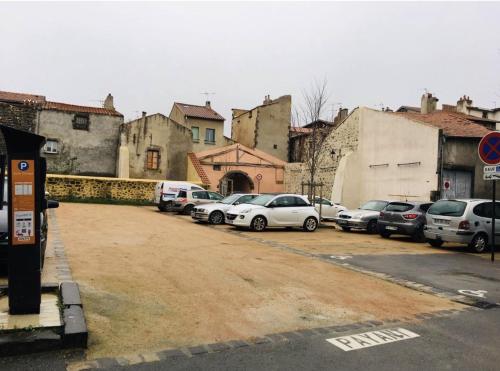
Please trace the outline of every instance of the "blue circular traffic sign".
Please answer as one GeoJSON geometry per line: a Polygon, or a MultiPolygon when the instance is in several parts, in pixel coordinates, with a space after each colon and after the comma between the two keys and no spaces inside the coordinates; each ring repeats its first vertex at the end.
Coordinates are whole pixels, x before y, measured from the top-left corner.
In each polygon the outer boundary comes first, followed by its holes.
{"type": "Polygon", "coordinates": [[[496,165],[500,163],[500,132],[496,132],[487,133],[481,140],[478,147],[478,153],[480,158],[485,164],[490,165],[496,165]]]}

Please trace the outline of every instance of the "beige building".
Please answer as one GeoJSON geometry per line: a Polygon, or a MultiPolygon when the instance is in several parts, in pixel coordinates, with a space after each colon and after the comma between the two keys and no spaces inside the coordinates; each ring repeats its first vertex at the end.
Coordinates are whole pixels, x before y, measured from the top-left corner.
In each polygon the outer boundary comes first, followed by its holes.
{"type": "Polygon", "coordinates": [[[224,137],[224,123],[225,119],[219,114],[211,108],[211,104],[208,100],[204,106],[200,106],[175,102],[168,117],[191,130],[192,138],[192,150],[195,152],[202,151],[224,146],[228,144],[227,138],[224,137]]]}
{"type": "MultiPolygon", "coordinates": [[[[482,165],[477,155],[477,146],[481,137],[490,131],[483,123],[481,118],[450,111],[436,109],[436,99],[427,93],[422,100],[421,111],[389,112],[360,107],[353,110],[349,115],[329,136],[324,151],[325,160],[318,172],[317,180],[324,183],[325,193],[331,193],[331,199],[353,209],[369,199],[416,200],[424,201],[442,198],[467,197],[489,197],[489,192],[482,178],[482,165]]],[[[286,169],[285,178],[285,190],[293,192],[300,192],[300,182],[306,179],[304,164],[289,164],[286,169]]]]}
{"type": "Polygon", "coordinates": [[[186,154],[192,150],[192,134],[190,129],[159,113],[147,116],[144,111],[142,117],[124,124],[121,129],[121,142],[120,151],[119,176],[125,178],[163,179],[180,180],[186,180],[186,154]]]}
{"type": "Polygon", "coordinates": [[[273,100],[268,95],[262,104],[250,110],[236,109],[232,109],[232,132],[231,136],[234,141],[253,149],[258,149],[284,161],[288,161],[289,151],[289,134],[291,118],[291,95],[286,95],[273,100]]]}

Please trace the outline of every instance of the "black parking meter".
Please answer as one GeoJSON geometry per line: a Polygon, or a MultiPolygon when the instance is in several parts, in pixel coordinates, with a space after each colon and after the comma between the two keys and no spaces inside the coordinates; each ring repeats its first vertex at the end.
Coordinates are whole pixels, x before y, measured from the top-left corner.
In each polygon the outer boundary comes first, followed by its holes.
{"type": "Polygon", "coordinates": [[[35,314],[40,312],[41,290],[41,242],[40,238],[42,202],[44,198],[44,182],[40,156],[40,150],[46,138],[31,133],[0,125],[7,149],[8,226],[9,230],[8,249],[8,280],[9,310],[10,314],[35,314]]]}

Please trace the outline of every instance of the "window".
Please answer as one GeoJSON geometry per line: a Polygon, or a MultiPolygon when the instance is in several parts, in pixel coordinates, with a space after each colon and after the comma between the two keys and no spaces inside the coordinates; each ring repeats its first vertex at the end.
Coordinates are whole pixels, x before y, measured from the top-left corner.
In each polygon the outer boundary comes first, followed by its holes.
{"type": "Polygon", "coordinates": [[[196,192],[192,192],[192,198],[195,199],[209,199],[209,195],[207,191],[194,191],[196,192]]]}
{"type": "Polygon", "coordinates": [[[213,165],[213,170],[216,171],[221,171],[221,165],[213,165]]]}
{"type": "Polygon", "coordinates": [[[199,127],[193,127],[191,128],[192,132],[192,138],[193,142],[199,142],[199,127]]]}
{"type": "Polygon", "coordinates": [[[208,192],[209,194],[209,198],[212,200],[222,200],[224,197],[221,195],[215,192],[208,192]]]}
{"type": "Polygon", "coordinates": [[[244,204],[249,202],[254,199],[258,195],[244,195],[246,196],[242,196],[237,200],[238,204],[244,204]]]}
{"type": "Polygon", "coordinates": [[[389,212],[405,212],[413,209],[414,207],[413,205],[405,203],[401,203],[396,202],[388,204],[385,210],[389,212]]]}
{"type": "Polygon", "coordinates": [[[420,210],[424,212],[428,212],[427,211],[430,207],[433,204],[431,203],[428,203],[420,205],[420,210]]]}
{"type": "Polygon", "coordinates": [[[58,153],[58,141],[53,139],[47,139],[46,142],[44,149],[44,152],[47,153],[51,153],[53,154],[58,153]]]}
{"type": "MultiPolygon", "coordinates": [[[[475,215],[486,218],[492,218],[493,215],[492,202],[487,202],[478,205],[474,207],[473,212],[475,215]]],[[[495,206],[496,204],[495,211],[495,219],[500,219],[500,203],[495,202],[495,206]]]]}
{"type": "Polygon", "coordinates": [[[73,129],[80,130],[89,130],[89,116],[87,115],[81,114],[77,114],[74,116],[73,123],[73,129]]]}
{"type": "Polygon", "coordinates": [[[215,129],[213,129],[207,128],[205,134],[205,143],[208,144],[215,144],[215,129]]]}
{"type": "Polygon", "coordinates": [[[158,170],[159,168],[159,151],[157,150],[147,150],[147,169],[152,170],[158,170]]]}
{"type": "Polygon", "coordinates": [[[295,200],[295,206],[310,206],[308,202],[307,202],[303,199],[299,197],[293,197],[295,200]]]}
{"type": "Polygon", "coordinates": [[[332,206],[332,203],[330,201],[323,198],[316,198],[315,201],[316,204],[320,204],[328,206],[332,206]]]}
{"type": "Polygon", "coordinates": [[[452,216],[456,216],[458,217],[463,215],[466,207],[467,203],[460,201],[446,200],[442,200],[433,204],[428,210],[428,214],[433,215],[452,216]]]}
{"type": "Polygon", "coordinates": [[[278,147],[277,144],[274,144],[273,147],[275,149],[279,148],[278,147]]]}
{"type": "Polygon", "coordinates": [[[272,206],[275,207],[291,207],[295,206],[295,197],[289,196],[286,196],[278,198],[272,202],[272,206]]]}
{"type": "Polygon", "coordinates": [[[366,203],[359,209],[364,210],[380,211],[383,209],[387,206],[388,202],[384,201],[370,201],[366,203]]]}

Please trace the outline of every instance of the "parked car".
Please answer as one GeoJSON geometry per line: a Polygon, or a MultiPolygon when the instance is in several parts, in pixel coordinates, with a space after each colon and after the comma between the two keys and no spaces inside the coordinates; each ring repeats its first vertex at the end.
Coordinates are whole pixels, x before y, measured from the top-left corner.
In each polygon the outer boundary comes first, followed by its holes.
{"type": "Polygon", "coordinates": [[[180,190],[177,196],[174,200],[172,204],[171,210],[174,211],[180,212],[186,215],[190,215],[192,210],[196,205],[214,203],[219,201],[223,199],[224,197],[218,193],[204,190],[180,190]]]}
{"type": "Polygon", "coordinates": [[[381,200],[372,200],[367,202],[359,208],[355,210],[346,210],[338,213],[337,217],[333,220],[345,231],[350,231],[352,228],[365,230],[370,233],[377,233],[377,222],[380,213],[389,203],[389,201],[381,200]]]}
{"type": "Polygon", "coordinates": [[[226,216],[226,223],[239,227],[244,227],[249,228],[255,231],[262,231],[269,227],[301,227],[308,232],[313,232],[317,228],[319,221],[319,215],[315,209],[309,202],[306,197],[293,194],[265,194],[257,197],[247,204],[234,206],[227,211],[226,216]]]}
{"type": "MultiPolygon", "coordinates": [[[[0,211],[0,274],[3,275],[7,274],[8,258],[8,240],[9,236],[8,225],[8,183],[6,180],[4,184],[3,207],[0,211]]],[[[43,268],[47,242],[48,224],[48,220],[46,210],[48,208],[55,208],[59,207],[59,203],[57,201],[49,200],[44,200],[44,208],[40,216],[41,229],[40,230],[40,250],[41,268],[43,268]]]]}
{"type": "Polygon", "coordinates": [[[209,222],[211,224],[224,224],[227,210],[236,205],[245,204],[249,202],[258,196],[258,194],[233,194],[215,203],[209,204],[203,204],[203,205],[194,207],[191,213],[192,218],[197,221],[209,222]]]}
{"type": "Polygon", "coordinates": [[[404,202],[390,202],[380,213],[377,223],[378,232],[383,238],[388,238],[393,234],[407,235],[411,236],[414,240],[419,242],[424,240],[424,227],[426,223],[426,212],[433,203],[406,201],[404,202]]]}
{"type": "MultiPolygon", "coordinates": [[[[424,229],[425,236],[430,244],[435,247],[439,247],[445,242],[452,242],[468,245],[474,252],[481,253],[487,250],[492,234],[492,227],[493,203],[491,200],[477,199],[455,199],[453,200],[439,200],[432,205],[427,212],[427,224],[424,229]]],[[[497,236],[500,232],[500,202],[495,202],[495,212],[498,217],[496,220],[495,231],[497,236]]]]}
{"type": "Polygon", "coordinates": [[[154,202],[160,211],[170,211],[172,208],[174,199],[176,198],[181,190],[204,190],[203,188],[195,184],[187,182],[169,181],[160,181],[155,185],[154,202]]]}
{"type": "Polygon", "coordinates": [[[339,212],[347,210],[347,208],[338,203],[336,203],[324,198],[318,197],[314,199],[315,201],[315,209],[319,214],[321,210],[321,218],[324,220],[332,220],[336,217],[339,212]]]}

